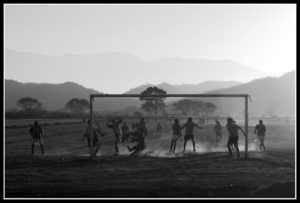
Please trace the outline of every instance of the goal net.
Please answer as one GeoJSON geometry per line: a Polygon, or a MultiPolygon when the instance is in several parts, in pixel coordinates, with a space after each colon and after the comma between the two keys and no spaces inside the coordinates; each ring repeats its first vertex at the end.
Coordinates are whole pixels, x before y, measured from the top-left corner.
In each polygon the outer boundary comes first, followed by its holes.
{"type": "MultiPolygon", "coordinates": [[[[147,130],[144,140],[145,146],[137,154],[153,156],[161,156],[168,155],[170,151],[171,141],[174,139],[172,127],[176,118],[182,127],[189,118],[202,129],[195,127],[193,131],[196,153],[213,152],[218,151],[223,152],[227,151],[228,130],[226,128],[227,118],[232,118],[245,132],[245,136],[239,131],[239,147],[242,155],[248,156],[248,101],[249,95],[245,94],[167,94],[162,97],[159,95],[150,95],[142,97],[138,94],[90,94],[90,123],[86,125],[91,131],[94,130],[100,139],[94,141],[92,133],[89,133],[90,142],[97,142],[100,146],[90,143],[90,148],[86,149],[90,156],[95,156],[119,154],[132,154],[132,148],[136,147],[138,142],[130,136],[138,130],[136,126],[143,118],[147,130]],[[222,131],[222,138],[217,140],[215,130],[217,120],[220,123],[222,131]]],[[[175,154],[180,155],[184,149],[184,137],[187,129],[182,129],[181,134],[176,143],[175,154]]],[[[193,151],[193,143],[189,140],[186,144],[185,153],[189,153],[193,151]]]]}

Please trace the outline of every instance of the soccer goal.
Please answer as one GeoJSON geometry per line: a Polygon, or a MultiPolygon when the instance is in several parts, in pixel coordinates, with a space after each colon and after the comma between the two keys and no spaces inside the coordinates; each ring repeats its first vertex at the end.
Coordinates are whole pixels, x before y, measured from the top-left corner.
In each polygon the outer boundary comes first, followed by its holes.
{"type": "MultiPolygon", "coordinates": [[[[164,105],[159,105],[157,109],[154,105],[146,105],[146,99],[142,100],[140,94],[90,94],[90,126],[91,130],[100,126],[104,129],[107,122],[111,119],[119,119],[123,122],[129,124],[138,120],[142,117],[146,119],[150,139],[146,142],[158,143],[150,146],[157,145],[161,149],[165,141],[167,143],[170,138],[172,130],[172,123],[174,119],[178,119],[182,125],[188,117],[192,117],[194,122],[203,127],[204,126],[205,130],[200,132],[208,140],[212,140],[213,126],[217,120],[221,122],[225,131],[226,118],[230,117],[234,118],[238,125],[244,129],[245,133],[245,140],[241,139],[244,144],[243,150],[247,159],[248,155],[248,103],[250,96],[247,94],[168,94],[162,95],[158,94],[148,95],[143,95],[144,98],[150,98],[150,100],[157,101],[156,99],[162,99],[164,105]],[[156,140],[156,134],[158,130],[158,122],[161,126],[163,135],[159,142],[156,140]]],[[[90,148],[90,155],[91,157],[95,156],[95,149],[93,143],[94,141],[92,133],[89,134],[91,143],[90,148]]],[[[111,134],[113,138],[112,131],[106,129],[107,134],[111,134]]]]}

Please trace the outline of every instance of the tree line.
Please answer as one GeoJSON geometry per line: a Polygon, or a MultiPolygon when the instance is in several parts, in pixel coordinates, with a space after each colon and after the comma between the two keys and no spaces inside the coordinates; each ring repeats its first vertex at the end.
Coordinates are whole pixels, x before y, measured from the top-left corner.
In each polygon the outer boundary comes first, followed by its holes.
{"type": "MultiPolygon", "coordinates": [[[[163,115],[167,113],[165,109],[166,106],[165,101],[167,92],[165,90],[157,88],[158,87],[149,87],[141,93],[140,100],[144,102],[141,106],[141,109],[145,111],[148,115],[153,115],[153,113],[156,117],[159,113],[163,115]]],[[[182,114],[184,115],[193,114],[202,115],[204,116],[209,114],[215,111],[217,107],[216,105],[210,102],[205,102],[198,100],[184,99],[182,99],[172,103],[173,108],[178,111],[182,114]]]]}
{"type": "Polygon", "coordinates": [[[86,99],[78,98],[73,98],[68,101],[64,106],[65,112],[59,111],[48,111],[45,109],[40,101],[34,98],[30,97],[26,97],[19,99],[17,102],[17,108],[10,109],[9,111],[5,113],[5,114],[7,118],[21,118],[42,117],[65,118],[77,117],[81,117],[84,113],[89,107],[89,103],[86,99]]]}
{"type": "MultiPolygon", "coordinates": [[[[167,116],[165,101],[167,92],[165,90],[155,87],[149,87],[141,93],[139,99],[142,103],[140,108],[148,117],[167,116]]],[[[186,99],[181,99],[171,104],[174,110],[179,112],[184,115],[193,114],[201,115],[206,115],[214,112],[217,107],[213,103],[196,100],[186,99]]],[[[39,115],[52,115],[51,112],[45,110],[41,102],[34,98],[29,97],[25,97],[17,100],[17,105],[18,109],[14,109],[7,112],[7,115],[11,114],[18,113],[22,115],[32,116],[39,115]]],[[[85,99],[81,98],[73,98],[66,102],[64,106],[65,112],[56,113],[62,116],[67,117],[71,115],[84,115],[85,111],[89,109],[89,101],[85,99]]],[[[143,116],[143,113],[137,111],[133,114],[139,117],[143,116]]]]}

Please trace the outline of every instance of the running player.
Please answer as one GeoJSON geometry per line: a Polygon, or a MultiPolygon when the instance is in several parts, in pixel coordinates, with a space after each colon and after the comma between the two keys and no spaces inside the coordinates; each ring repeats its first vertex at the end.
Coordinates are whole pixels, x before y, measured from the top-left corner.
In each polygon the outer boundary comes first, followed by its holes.
{"type": "Polygon", "coordinates": [[[174,123],[172,127],[173,132],[171,144],[169,154],[174,153],[175,153],[176,145],[177,140],[180,138],[181,134],[181,125],[180,127],[178,119],[174,119],[174,123]]]}
{"type": "Polygon", "coordinates": [[[216,123],[214,127],[214,133],[216,137],[216,146],[222,139],[222,133],[223,135],[222,127],[219,121],[216,121],[216,123]]]}
{"type": "Polygon", "coordinates": [[[227,147],[229,151],[229,155],[231,158],[232,154],[232,145],[233,145],[237,153],[238,159],[240,156],[240,154],[238,146],[238,130],[241,130],[245,136],[245,133],[241,127],[235,124],[235,123],[232,118],[228,118],[227,120],[227,124],[226,126],[228,130],[229,134],[229,138],[228,140],[227,147]]]}
{"type": "Polygon", "coordinates": [[[122,121],[121,119],[111,119],[113,120],[108,120],[107,124],[106,126],[112,129],[115,136],[115,148],[116,154],[119,154],[118,144],[121,142],[121,134],[122,136],[121,132],[120,123],[121,125],[122,121]]]}
{"type": "MultiPolygon", "coordinates": [[[[102,130],[100,126],[97,127],[99,128],[97,128],[93,126],[93,147],[96,147],[95,153],[95,157],[100,147],[100,143],[98,135],[104,136],[105,134],[105,132],[102,132],[102,130]]],[[[87,121],[88,125],[86,129],[86,132],[83,137],[82,140],[83,141],[84,141],[86,137],[88,141],[88,146],[90,149],[91,145],[90,135],[91,133],[90,120],[87,121]]]]}

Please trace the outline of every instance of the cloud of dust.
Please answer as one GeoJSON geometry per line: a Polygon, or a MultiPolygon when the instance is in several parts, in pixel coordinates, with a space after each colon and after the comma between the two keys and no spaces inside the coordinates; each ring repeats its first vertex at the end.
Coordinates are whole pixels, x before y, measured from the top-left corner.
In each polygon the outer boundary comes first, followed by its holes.
{"type": "MultiPolygon", "coordinates": [[[[169,152],[171,141],[169,140],[148,140],[146,149],[141,153],[145,156],[164,157],[177,157],[184,156],[183,149],[183,142],[177,142],[175,153],[176,154],[169,154],[169,152]]],[[[201,142],[203,143],[196,142],[195,146],[197,151],[192,153],[204,154],[202,153],[219,152],[223,152],[227,151],[227,148],[225,144],[223,145],[216,145],[209,143],[205,142],[207,143],[201,142]]],[[[188,141],[186,145],[185,153],[188,153],[193,151],[193,146],[191,141],[188,141]]]]}

